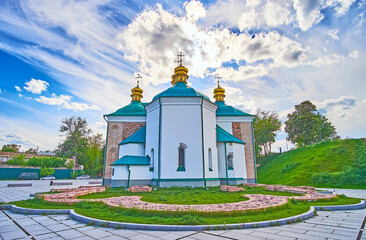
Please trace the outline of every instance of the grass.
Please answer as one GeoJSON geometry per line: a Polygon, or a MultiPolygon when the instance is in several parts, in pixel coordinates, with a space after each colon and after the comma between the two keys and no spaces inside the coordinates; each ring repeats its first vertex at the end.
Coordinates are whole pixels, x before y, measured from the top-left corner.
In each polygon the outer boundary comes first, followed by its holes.
{"type": "Polygon", "coordinates": [[[195,225],[210,224],[221,224],[240,223],[253,222],[283,218],[300,214],[309,210],[311,206],[340,205],[359,203],[360,199],[348,198],[344,196],[339,196],[330,200],[321,200],[314,202],[300,202],[293,200],[282,206],[269,208],[264,210],[254,210],[242,212],[216,212],[212,213],[192,212],[172,212],[146,211],[113,207],[108,206],[100,202],[82,202],[71,205],[63,203],[52,203],[43,201],[43,199],[36,198],[29,200],[20,201],[11,203],[20,207],[40,209],[73,209],[78,213],[86,216],[104,220],[136,223],[159,224],[171,224],[184,225],[191,224],[195,225]]]}
{"type": "Polygon", "coordinates": [[[344,188],[366,188],[366,143],[364,139],[347,139],[345,140],[327,141],[295,149],[281,154],[277,154],[267,157],[261,161],[261,165],[258,169],[258,182],[266,184],[303,185],[319,187],[344,188]]]}
{"type": "Polygon", "coordinates": [[[268,191],[263,187],[247,187],[245,192],[233,192],[229,193],[220,191],[220,187],[198,188],[189,188],[173,187],[171,188],[161,188],[155,191],[148,193],[130,193],[124,190],[126,188],[108,188],[105,192],[88,194],[88,195],[79,196],[78,199],[96,199],[123,196],[131,196],[135,195],[142,196],[142,201],[150,202],[154,203],[177,204],[207,204],[230,203],[244,201],[249,199],[243,196],[245,194],[263,194],[267,195],[290,196],[298,196],[298,194],[295,194],[283,192],[276,192],[268,191]]]}

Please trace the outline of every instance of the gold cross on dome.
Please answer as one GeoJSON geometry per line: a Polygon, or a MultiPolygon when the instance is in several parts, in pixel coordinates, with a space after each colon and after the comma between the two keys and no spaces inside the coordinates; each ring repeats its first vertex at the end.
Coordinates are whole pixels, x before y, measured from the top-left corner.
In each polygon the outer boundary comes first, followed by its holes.
{"type": "Polygon", "coordinates": [[[136,82],[137,80],[137,85],[139,85],[140,79],[142,79],[141,75],[138,73],[135,75],[136,82]]]}
{"type": "Polygon", "coordinates": [[[222,81],[222,77],[218,74],[217,75],[216,73],[215,78],[217,81],[219,87],[219,83],[221,79],[222,81]]]}
{"type": "Polygon", "coordinates": [[[181,52],[179,52],[178,56],[177,54],[178,60],[174,61],[178,63],[179,63],[180,66],[182,66],[182,60],[185,55],[181,52]]]}

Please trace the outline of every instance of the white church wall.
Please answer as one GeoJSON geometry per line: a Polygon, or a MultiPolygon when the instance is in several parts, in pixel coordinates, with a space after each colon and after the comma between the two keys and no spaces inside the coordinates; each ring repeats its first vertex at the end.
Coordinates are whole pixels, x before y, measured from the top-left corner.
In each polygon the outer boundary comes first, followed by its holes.
{"type": "Polygon", "coordinates": [[[232,134],[232,122],[228,121],[217,121],[217,125],[219,126],[227,132],[231,134],[232,134]]]}
{"type": "Polygon", "coordinates": [[[129,144],[125,144],[119,145],[119,158],[120,158],[126,155],[139,156],[145,156],[145,144],[143,143],[127,143],[129,144]]]}
{"type": "Polygon", "coordinates": [[[116,165],[118,166],[113,166],[112,175],[112,181],[115,180],[126,180],[128,179],[128,175],[127,166],[121,165],[116,165]]]}
{"type": "Polygon", "coordinates": [[[227,146],[227,154],[228,156],[231,152],[233,156],[232,163],[232,170],[228,170],[228,177],[231,178],[246,178],[245,158],[244,146],[243,144],[235,143],[231,143],[233,144],[228,143],[227,146]]]}
{"type": "Polygon", "coordinates": [[[217,145],[217,152],[218,160],[219,174],[219,178],[221,179],[226,178],[226,173],[225,156],[225,144],[221,142],[218,142],[217,145]]]}
{"type": "MultiPolygon", "coordinates": [[[[217,149],[216,144],[217,146],[216,133],[216,113],[217,105],[214,104],[206,100],[203,100],[203,111],[204,145],[205,169],[205,178],[219,178],[219,171],[217,153],[217,149]],[[210,156],[209,149],[211,149],[212,161],[212,171],[210,171],[210,156]]],[[[217,185],[218,181],[216,179],[216,183],[208,184],[209,185],[217,185]]]]}
{"type": "Polygon", "coordinates": [[[136,166],[134,165],[130,166],[130,168],[131,173],[130,174],[130,180],[135,180],[150,179],[151,181],[151,172],[149,172],[149,166],[144,166],[146,165],[141,166],[136,166]]]}
{"type": "Polygon", "coordinates": [[[158,155],[159,151],[158,147],[159,141],[159,119],[160,111],[159,100],[156,100],[145,107],[147,112],[147,117],[146,115],[147,120],[146,125],[146,142],[145,155],[149,155],[151,159],[153,159],[154,164],[153,168],[154,170],[152,173],[152,178],[157,179],[158,177],[158,155]],[[154,156],[151,156],[152,151],[154,154],[154,156]]]}
{"type": "Polygon", "coordinates": [[[161,179],[203,178],[202,159],[202,142],[201,119],[201,108],[200,104],[201,98],[162,98],[161,101],[162,106],[161,131],[162,136],[161,141],[161,179]],[[185,154],[185,171],[177,171],[178,165],[178,148],[181,143],[186,145],[185,154]]]}

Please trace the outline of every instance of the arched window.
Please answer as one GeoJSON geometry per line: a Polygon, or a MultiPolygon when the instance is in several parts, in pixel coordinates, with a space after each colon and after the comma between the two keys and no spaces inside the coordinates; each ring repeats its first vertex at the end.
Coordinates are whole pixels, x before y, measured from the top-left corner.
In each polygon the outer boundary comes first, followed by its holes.
{"type": "Polygon", "coordinates": [[[213,166],[212,161],[212,151],[210,147],[208,150],[209,164],[209,171],[213,171],[213,167],[212,164],[213,166]]]}
{"type": "Polygon", "coordinates": [[[154,171],[154,150],[152,147],[151,151],[150,160],[150,169],[148,170],[153,171],[154,171]]]}
{"type": "Polygon", "coordinates": [[[185,171],[185,150],[187,147],[184,143],[180,143],[180,146],[178,148],[178,167],[177,171],[185,171]]]}
{"type": "Polygon", "coordinates": [[[112,170],[112,176],[114,176],[115,169],[113,167],[112,170]]]}
{"type": "Polygon", "coordinates": [[[229,152],[227,156],[227,164],[228,170],[233,170],[233,153],[231,152],[229,152]]]}

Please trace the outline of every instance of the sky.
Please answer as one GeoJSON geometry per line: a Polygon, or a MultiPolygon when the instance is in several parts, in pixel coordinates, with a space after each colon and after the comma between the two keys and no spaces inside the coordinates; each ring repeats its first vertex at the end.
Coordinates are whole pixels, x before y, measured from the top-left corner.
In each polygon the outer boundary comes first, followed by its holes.
{"type": "MultiPolygon", "coordinates": [[[[62,139],[59,132],[62,119],[73,116],[85,117],[93,133],[106,133],[106,124],[102,116],[128,104],[131,100],[130,91],[136,84],[135,76],[138,72],[142,77],[140,85],[144,92],[143,102],[150,102],[155,95],[171,86],[170,82],[178,52],[184,52],[183,64],[189,69],[189,85],[213,99],[213,90],[217,85],[215,77],[218,73],[222,77],[220,85],[226,89],[226,103],[253,115],[258,108],[277,112],[284,123],[295,105],[309,99],[335,126],[341,138],[356,138],[365,137],[366,95],[366,0],[251,0],[183,1],[61,0],[56,1],[38,0],[0,1],[0,144],[20,144],[22,150],[38,147],[42,150],[53,150],[62,139]]],[[[278,133],[273,150],[286,149],[286,134],[282,129],[278,133]]]]}

